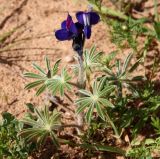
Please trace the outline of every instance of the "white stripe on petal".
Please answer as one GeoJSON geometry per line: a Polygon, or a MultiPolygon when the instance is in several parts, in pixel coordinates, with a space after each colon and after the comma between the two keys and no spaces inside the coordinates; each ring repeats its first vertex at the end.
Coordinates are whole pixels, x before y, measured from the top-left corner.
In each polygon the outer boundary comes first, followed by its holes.
{"type": "Polygon", "coordinates": [[[86,26],[90,26],[90,15],[89,14],[85,14],[84,12],[83,17],[84,25],[86,26]]]}

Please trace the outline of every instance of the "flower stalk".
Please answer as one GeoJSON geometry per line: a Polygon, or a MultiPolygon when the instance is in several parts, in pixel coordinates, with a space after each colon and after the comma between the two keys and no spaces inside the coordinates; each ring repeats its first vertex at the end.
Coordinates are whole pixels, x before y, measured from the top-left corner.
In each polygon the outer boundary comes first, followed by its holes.
{"type": "MultiPolygon", "coordinates": [[[[84,73],[83,58],[82,56],[78,56],[79,70],[78,80],[78,84],[80,89],[84,89],[85,85],[84,73]]],[[[83,127],[84,123],[84,113],[82,112],[78,114],[77,115],[77,124],[81,127],[83,127]]],[[[79,128],[77,130],[79,135],[81,132],[79,128]]],[[[79,93],[79,95],[78,93],[79,97],[83,96],[79,93]]]]}

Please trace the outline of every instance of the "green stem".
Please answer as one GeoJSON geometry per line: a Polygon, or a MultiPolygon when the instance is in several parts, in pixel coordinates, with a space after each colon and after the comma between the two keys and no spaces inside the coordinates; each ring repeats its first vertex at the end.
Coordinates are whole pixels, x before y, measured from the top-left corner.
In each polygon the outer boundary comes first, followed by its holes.
{"type": "Polygon", "coordinates": [[[116,127],[113,122],[109,116],[107,112],[106,113],[106,117],[111,126],[112,127],[117,138],[120,139],[120,136],[116,127]]]}

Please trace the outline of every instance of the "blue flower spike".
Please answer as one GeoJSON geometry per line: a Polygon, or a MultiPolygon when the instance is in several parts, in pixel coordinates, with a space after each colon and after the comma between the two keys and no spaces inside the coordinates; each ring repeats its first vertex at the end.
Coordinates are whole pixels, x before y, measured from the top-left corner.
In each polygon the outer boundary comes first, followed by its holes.
{"type": "Polygon", "coordinates": [[[89,39],[91,36],[91,29],[92,25],[94,25],[98,23],[100,19],[99,15],[95,12],[91,11],[92,12],[85,12],[79,11],[81,12],[77,12],[76,17],[78,21],[78,22],[84,26],[84,33],[86,38],[89,39]]]}
{"type": "Polygon", "coordinates": [[[56,38],[61,41],[67,40],[71,40],[74,35],[78,34],[78,31],[76,26],[72,19],[72,17],[68,14],[67,18],[66,20],[62,22],[61,27],[61,29],[56,31],[55,34],[56,38]]]}

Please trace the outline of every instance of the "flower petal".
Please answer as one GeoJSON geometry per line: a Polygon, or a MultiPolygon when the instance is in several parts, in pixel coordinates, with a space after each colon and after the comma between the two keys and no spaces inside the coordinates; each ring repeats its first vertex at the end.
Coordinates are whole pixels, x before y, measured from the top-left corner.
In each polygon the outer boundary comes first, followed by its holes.
{"type": "Polygon", "coordinates": [[[84,25],[83,13],[84,15],[85,13],[81,11],[76,13],[76,17],[79,23],[82,23],[80,24],[84,25]]]}
{"type": "Polygon", "coordinates": [[[79,23],[80,23],[85,26],[93,25],[98,23],[100,19],[99,15],[95,12],[83,12],[81,11],[76,13],[76,17],[79,23]]]}
{"type": "Polygon", "coordinates": [[[66,29],[59,29],[61,30],[57,30],[55,33],[56,38],[61,41],[68,40],[70,40],[72,37],[72,33],[70,32],[66,29]]]}
{"type": "Polygon", "coordinates": [[[61,23],[61,27],[62,29],[66,29],[66,20],[65,20],[61,23]]]}
{"type": "Polygon", "coordinates": [[[89,39],[91,36],[91,26],[85,26],[84,29],[84,33],[86,38],[89,39]]]}
{"type": "Polygon", "coordinates": [[[75,24],[72,22],[70,26],[69,31],[75,34],[79,33],[78,32],[78,31],[75,24]]]}
{"type": "Polygon", "coordinates": [[[90,16],[90,25],[93,25],[98,23],[100,19],[99,15],[95,12],[88,12],[88,13],[90,16]]]}
{"type": "Polygon", "coordinates": [[[66,29],[69,29],[71,25],[71,23],[73,23],[72,17],[68,14],[66,22],[66,29]]]}

